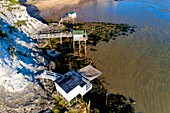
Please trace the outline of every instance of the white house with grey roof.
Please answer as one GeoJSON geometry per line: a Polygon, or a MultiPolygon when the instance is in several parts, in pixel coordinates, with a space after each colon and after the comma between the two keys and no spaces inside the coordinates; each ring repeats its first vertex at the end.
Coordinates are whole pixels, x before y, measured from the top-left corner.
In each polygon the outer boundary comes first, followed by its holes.
{"type": "Polygon", "coordinates": [[[65,97],[66,100],[69,101],[71,100],[79,94],[83,95],[82,96],[88,92],[88,91],[92,89],[92,84],[88,81],[80,76],[79,74],[74,71],[69,71],[69,72],[65,74],[60,78],[56,79],[55,84],[57,90],[61,93],[63,97],[65,97]]]}
{"type": "Polygon", "coordinates": [[[94,76],[98,77],[97,76],[101,75],[101,72],[99,71],[98,70],[96,74],[96,70],[98,69],[92,68],[92,66],[89,66],[88,70],[87,67],[84,69],[83,68],[83,72],[80,69],[81,73],[81,74],[74,71],[75,70],[70,71],[65,74],[64,75],[52,72],[46,71],[44,71],[41,75],[42,78],[49,79],[55,82],[55,86],[57,91],[69,102],[70,101],[79,94],[82,96],[83,96],[89,91],[92,89],[92,85],[89,81],[89,80],[84,77],[86,72],[85,71],[86,68],[88,71],[88,76],[92,76],[95,75],[94,76]],[[93,72],[92,75],[90,75],[89,71],[91,68],[91,72],[93,72]],[[82,72],[83,73],[83,77],[82,74],[82,72]],[[97,75],[98,73],[99,75],[97,75]]]}

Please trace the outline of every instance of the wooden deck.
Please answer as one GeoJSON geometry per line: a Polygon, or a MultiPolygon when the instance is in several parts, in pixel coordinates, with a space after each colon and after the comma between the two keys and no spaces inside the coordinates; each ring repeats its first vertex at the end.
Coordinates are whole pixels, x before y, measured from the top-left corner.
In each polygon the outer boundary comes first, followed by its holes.
{"type": "Polygon", "coordinates": [[[36,39],[40,39],[49,38],[56,38],[69,37],[73,37],[72,33],[71,32],[67,32],[65,33],[46,33],[38,34],[34,35],[36,36],[36,39]]]}
{"type": "MultiPolygon", "coordinates": [[[[63,43],[62,40],[63,37],[72,37],[73,39],[73,51],[77,50],[76,49],[75,45],[77,41],[78,43],[79,41],[79,48],[78,46],[79,50],[78,54],[80,57],[81,49],[82,42],[84,42],[84,54],[86,57],[86,42],[88,39],[88,35],[86,33],[82,34],[75,34],[72,32],[67,32],[69,31],[65,32],[59,31],[54,31],[48,30],[50,31],[46,30],[48,31],[42,31],[38,33],[33,35],[32,37],[36,39],[38,40],[36,41],[42,40],[40,39],[45,39],[56,38],[60,39],[60,43],[62,44],[63,43]]],[[[51,43],[50,41],[49,39],[49,43],[51,43]]],[[[74,54],[75,56],[75,51],[74,54]]]]}

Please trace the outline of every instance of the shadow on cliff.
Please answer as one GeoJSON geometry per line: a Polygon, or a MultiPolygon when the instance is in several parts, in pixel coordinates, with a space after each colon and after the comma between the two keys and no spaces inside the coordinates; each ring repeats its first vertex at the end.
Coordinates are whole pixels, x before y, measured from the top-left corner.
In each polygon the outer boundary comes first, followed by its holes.
{"type": "MultiPolygon", "coordinates": [[[[1,54],[0,58],[5,65],[7,65],[11,66],[12,65],[17,67],[12,67],[18,72],[16,73],[21,73],[26,76],[29,76],[29,81],[34,81],[34,77],[35,73],[33,67],[36,68],[38,67],[36,66],[46,66],[43,64],[45,63],[40,61],[41,59],[37,58],[40,56],[44,58],[44,56],[39,49],[35,45],[31,48],[36,48],[34,49],[30,49],[29,45],[26,46],[25,43],[28,44],[36,43],[36,40],[32,39],[25,34],[25,33],[14,27],[8,23],[4,21],[2,20],[4,19],[0,19],[0,26],[1,24],[0,33],[0,38],[1,44],[0,42],[1,48],[0,46],[1,53],[3,50],[3,54],[1,54]],[[36,55],[38,56],[35,56],[36,55]],[[5,60],[6,59],[8,60],[5,60]]],[[[13,70],[7,70],[10,72],[13,70]]],[[[38,74],[38,71],[37,72],[38,74]]]]}
{"type": "Polygon", "coordinates": [[[42,22],[47,24],[46,20],[41,16],[41,11],[35,6],[31,4],[26,4],[27,0],[19,0],[19,1],[22,5],[26,7],[26,10],[30,16],[35,18],[41,21],[42,22]]]}

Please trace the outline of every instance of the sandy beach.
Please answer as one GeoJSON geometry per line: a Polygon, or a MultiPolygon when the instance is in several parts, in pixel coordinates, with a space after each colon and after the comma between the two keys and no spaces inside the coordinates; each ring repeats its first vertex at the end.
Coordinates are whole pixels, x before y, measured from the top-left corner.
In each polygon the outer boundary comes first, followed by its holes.
{"type": "Polygon", "coordinates": [[[75,5],[81,2],[81,0],[32,0],[34,1],[30,0],[26,3],[29,4],[35,5],[40,11],[41,11],[53,8],[58,8],[56,9],[60,10],[65,7],[67,6],[74,5],[75,5]]]}
{"type": "Polygon", "coordinates": [[[79,6],[87,2],[92,0],[29,0],[24,4],[27,4],[28,9],[32,14],[32,11],[37,18],[38,13],[42,18],[43,18],[48,21],[48,20],[53,21],[57,21],[61,15],[62,15],[66,12],[71,11],[77,11],[79,6]],[[36,7],[36,11],[35,9],[36,7]]]}

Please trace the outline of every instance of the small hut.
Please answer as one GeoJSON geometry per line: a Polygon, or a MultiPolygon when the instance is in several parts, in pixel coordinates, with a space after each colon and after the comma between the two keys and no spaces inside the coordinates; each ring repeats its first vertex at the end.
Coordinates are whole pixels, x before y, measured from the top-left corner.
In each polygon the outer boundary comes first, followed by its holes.
{"type": "Polygon", "coordinates": [[[73,40],[76,41],[82,41],[87,40],[87,37],[84,30],[73,30],[73,40]]]}
{"type": "Polygon", "coordinates": [[[79,42],[79,52],[78,52],[80,56],[81,45],[84,43],[84,53],[86,56],[86,42],[88,38],[87,35],[84,30],[73,30],[72,35],[73,33],[73,49],[75,52],[75,43],[78,42],[79,42]]]}
{"type": "Polygon", "coordinates": [[[77,13],[72,11],[73,12],[68,12],[67,14],[69,18],[73,19],[77,18],[77,13]]]}
{"type": "Polygon", "coordinates": [[[60,19],[59,21],[59,25],[65,21],[68,21],[66,22],[71,21],[72,21],[73,24],[74,22],[74,21],[77,17],[77,13],[73,11],[72,12],[68,12],[63,15],[60,19]]]}

